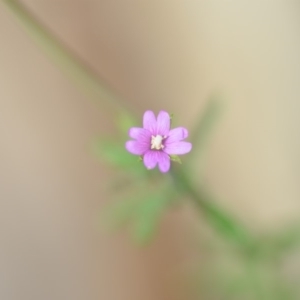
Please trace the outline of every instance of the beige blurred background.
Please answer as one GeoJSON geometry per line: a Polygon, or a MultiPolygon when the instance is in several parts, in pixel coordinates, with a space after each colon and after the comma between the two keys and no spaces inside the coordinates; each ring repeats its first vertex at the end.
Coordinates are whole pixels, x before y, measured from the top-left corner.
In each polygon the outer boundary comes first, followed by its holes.
{"type": "MultiPolygon", "coordinates": [[[[202,111],[210,95],[217,90],[225,95],[226,109],[212,140],[207,160],[206,180],[220,197],[220,202],[243,220],[243,222],[257,232],[273,230],[299,218],[300,172],[299,114],[300,108],[300,2],[291,0],[271,1],[224,1],[220,0],[202,1],[157,0],[153,1],[95,0],[23,0],[25,4],[66,44],[88,63],[142,113],[146,109],[158,110],[163,109],[173,112],[184,126],[191,128],[202,111]]],[[[1,3],[0,8],[0,237],[0,299],[62,299],[148,300],[189,299],[175,284],[182,267],[194,257],[198,258],[190,238],[197,224],[197,216],[189,208],[169,213],[165,218],[155,243],[146,248],[136,248],[125,232],[111,236],[98,228],[99,211],[110,201],[106,187],[116,172],[99,163],[88,151],[91,141],[101,133],[113,132],[114,111],[91,101],[67,79],[35,45],[1,3]]]]}

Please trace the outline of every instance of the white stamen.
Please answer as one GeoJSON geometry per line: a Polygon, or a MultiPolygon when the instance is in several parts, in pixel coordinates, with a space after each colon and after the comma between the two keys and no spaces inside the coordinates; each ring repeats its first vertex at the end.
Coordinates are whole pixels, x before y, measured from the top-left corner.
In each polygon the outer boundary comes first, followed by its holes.
{"type": "Polygon", "coordinates": [[[151,149],[154,149],[159,150],[164,148],[164,144],[163,146],[162,142],[164,138],[163,136],[159,135],[155,136],[152,136],[151,141],[151,149]]]}

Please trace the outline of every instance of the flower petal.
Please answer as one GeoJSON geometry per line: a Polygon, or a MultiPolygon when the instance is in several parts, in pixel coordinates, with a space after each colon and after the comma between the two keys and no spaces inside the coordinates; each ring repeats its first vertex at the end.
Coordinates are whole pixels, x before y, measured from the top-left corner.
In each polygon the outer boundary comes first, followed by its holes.
{"type": "Polygon", "coordinates": [[[169,143],[165,144],[165,148],[162,150],[166,153],[170,155],[178,155],[185,154],[191,151],[192,147],[192,144],[188,142],[180,141],[181,142],[177,142],[169,143]]]}
{"type": "Polygon", "coordinates": [[[150,146],[151,140],[151,134],[149,130],[142,128],[134,127],[130,128],[130,129],[128,133],[131,138],[136,139],[139,141],[144,142],[148,142],[150,146]]]}
{"type": "Polygon", "coordinates": [[[165,173],[169,171],[170,167],[170,157],[165,153],[161,151],[159,151],[158,154],[158,160],[159,170],[163,173],[165,173]]]}
{"type": "Polygon", "coordinates": [[[164,136],[168,135],[170,128],[170,117],[168,113],[164,111],[160,111],[157,118],[157,130],[156,134],[158,134],[164,136]]]}
{"type": "Polygon", "coordinates": [[[148,150],[144,155],[143,160],[144,164],[147,169],[152,169],[156,167],[158,160],[158,151],[154,151],[148,150]]]}
{"type": "Polygon", "coordinates": [[[126,149],[131,153],[137,155],[142,155],[149,149],[149,145],[146,143],[142,143],[138,141],[127,141],[125,145],[126,149]]]}
{"type": "Polygon", "coordinates": [[[143,127],[151,132],[151,134],[156,135],[156,124],[157,124],[155,115],[154,115],[153,111],[148,110],[148,111],[145,112],[143,118],[143,127]]]}
{"type": "Polygon", "coordinates": [[[186,128],[182,127],[178,127],[169,131],[168,137],[165,141],[165,145],[166,144],[174,142],[177,142],[182,140],[188,137],[188,130],[186,128]]]}

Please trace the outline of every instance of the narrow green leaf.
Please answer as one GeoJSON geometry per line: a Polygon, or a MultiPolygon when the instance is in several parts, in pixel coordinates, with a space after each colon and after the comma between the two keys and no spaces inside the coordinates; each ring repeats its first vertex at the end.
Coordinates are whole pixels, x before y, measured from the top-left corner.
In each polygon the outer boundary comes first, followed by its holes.
{"type": "Polygon", "coordinates": [[[172,199],[169,198],[170,194],[158,187],[158,191],[152,192],[149,193],[149,188],[144,185],[139,190],[131,191],[131,195],[127,196],[122,195],[122,198],[114,203],[109,205],[103,212],[102,218],[111,229],[118,229],[126,225],[130,225],[132,237],[139,244],[145,244],[151,241],[157,231],[161,217],[162,217],[164,212],[169,206],[172,199]]]}
{"type": "Polygon", "coordinates": [[[128,113],[124,111],[122,111],[119,115],[116,121],[117,125],[118,128],[121,133],[127,137],[128,136],[128,132],[131,127],[139,127],[139,123],[133,116],[128,113]]]}
{"type": "Polygon", "coordinates": [[[141,244],[148,243],[154,236],[158,228],[159,222],[169,202],[169,199],[166,199],[167,195],[163,193],[160,194],[156,193],[152,193],[149,195],[144,196],[140,203],[140,205],[137,209],[135,219],[133,223],[132,233],[135,241],[141,244]]]}
{"type": "Polygon", "coordinates": [[[109,228],[114,229],[118,229],[123,226],[127,223],[131,222],[136,214],[137,208],[140,204],[140,199],[135,197],[130,197],[126,199],[123,198],[114,203],[110,204],[103,212],[101,217],[109,227],[109,228]]]}
{"type": "Polygon", "coordinates": [[[138,164],[136,162],[136,156],[134,156],[127,152],[124,145],[122,145],[111,140],[106,138],[100,138],[95,142],[93,143],[92,148],[94,154],[102,160],[103,160],[114,165],[123,167],[125,166],[129,166],[134,164],[138,164]]]}
{"type": "Polygon", "coordinates": [[[193,151],[189,155],[189,165],[191,165],[197,153],[197,157],[202,156],[207,148],[208,143],[212,134],[212,130],[216,124],[217,121],[220,117],[223,106],[220,100],[219,101],[217,95],[212,96],[207,105],[202,116],[193,128],[190,140],[193,145],[193,151]]]}
{"type": "Polygon", "coordinates": [[[182,164],[182,162],[179,156],[175,155],[170,155],[171,162],[172,161],[177,162],[177,163],[182,164]]]}

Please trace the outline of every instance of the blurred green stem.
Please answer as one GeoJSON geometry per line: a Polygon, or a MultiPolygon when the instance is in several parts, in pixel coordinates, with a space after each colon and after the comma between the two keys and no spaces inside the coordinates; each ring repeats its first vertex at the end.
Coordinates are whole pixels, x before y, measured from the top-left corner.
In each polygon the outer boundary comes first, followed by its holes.
{"type": "MultiPolygon", "coordinates": [[[[98,76],[77,57],[73,54],[42,26],[37,20],[19,1],[9,0],[4,0],[4,3],[7,5],[29,34],[35,41],[59,66],[76,84],[80,86],[92,96],[108,102],[121,110],[126,110],[130,116],[129,111],[133,112],[135,110],[129,109],[128,105],[124,106],[124,102],[119,101],[115,95],[111,91],[109,87],[99,80],[98,76]]],[[[205,190],[200,188],[196,190],[193,186],[191,180],[184,171],[182,167],[181,169],[173,172],[173,178],[177,189],[188,193],[191,199],[193,199],[198,208],[206,215],[208,220],[222,233],[241,246],[246,247],[252,245],[252,238],[248,232],[231,217],[218,207],[205,190]]],[[[199,125],[201,128],[201,135],[206,137],[206,129],[210,127],[211,120],[206,119],[199,125]],[[204,121],[207,126],[202,126],[204,121]]],[[[211,108],[212,111],[216,112],[216,107],[214,104],[211,108]]]]}
{"type": "Polygon", "coordinates": [[[15,16],[29,35],[63,71],[70,78],[79,86],[92,97],[106,101],[106,103],[114,105],[117,109],[121,110],[129,108],[122,103],[112,91],[108,84],[104,84],[104,80],[100,81],[98,75],[73,53],[47,30],[27,9],[25,6],[18,1],[12,0],[4,0],[4,2],[15,16]]]}
{"type": "Polygon", "coordinates": [[[197,206],[204,214],[213,226],[221,233],[226,237],[245,250],[247,250],[247,254],[252,254],[253,247],[255,246],[255,241],[251,234],[240,224],[232,217],[225,213],[225,211],[218,207],[215,203],[216,203],[212,196],[207,191],[204,186],[200,187],[196,190],[189,175],[181,167],[180,172],[177,168],[171,173],[175,181],[174,185],[175,185],[179,192],[186,193],[191,197],[197,206]]]}

